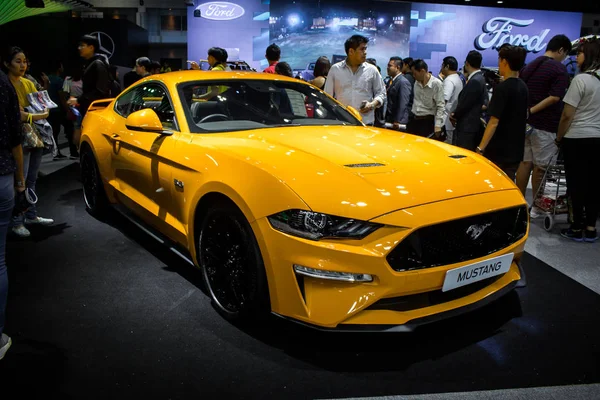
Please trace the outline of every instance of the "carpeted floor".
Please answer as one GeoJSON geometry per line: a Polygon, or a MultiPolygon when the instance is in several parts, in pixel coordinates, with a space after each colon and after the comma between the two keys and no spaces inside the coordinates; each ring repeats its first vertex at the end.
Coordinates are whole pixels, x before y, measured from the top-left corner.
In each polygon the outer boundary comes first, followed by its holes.
{"type": "Polygon", "coordinates": [[[46,398],[101,399],[280,398],[290,399],[331,398],[452,392],[576,384],[600,382],[600,296],[528,254],[523,263],[529,285],[478,311],[407,334],[318,333],[277,319],[264,326],[240,327],[229,324],[216,313],[203,289],[200,273],[160,245],[128,221],[117,215],[105,224],[86,214],[78,174],[77,163],[39,180],[40,215],[57,219],[54,227],[33,227],[31,239],[9,238],[7,253],[10,283],[6,330],[15,342],[0,365],[0,384],[2,400],[40,394],[46,398]],[[6,394],[15,389],[16,397],[6,394]]]}

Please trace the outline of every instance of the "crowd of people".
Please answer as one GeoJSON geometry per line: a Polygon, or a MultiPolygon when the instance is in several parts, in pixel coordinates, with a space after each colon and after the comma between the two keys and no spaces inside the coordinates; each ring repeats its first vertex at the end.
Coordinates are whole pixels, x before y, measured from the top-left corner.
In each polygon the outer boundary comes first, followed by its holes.
{"type": "MultiPolygon", "coordinates": [[[[563,150],[569,195],[572,201],[573,221],[570,227],[561,231],[562,236],[580,242],[595,242],[598,238],[595,226],[599,212],[600,184],[593,163],[600,150],[600,42],[596,40],[585,42],[577,49],[577,62],[580,72],[571,82],[563,62],[571,51],[571,41],[562,34],[550,39],[545,53],[525,66],[526,53],[523,48],[505,44],[498,49],[498,67],[501,81],[493,89],[491,97],[481,69],[483,56],[476,49],[467,53],[462,69],[454,56],[445,57],[436,76],[424,60],[391,56],[387,65],[387,76],[383,78],[375,60],[367,58],[368,38],[355,34],[345,41],[346,59],[332,65],[326,56],[318,57],[310,83],[361,114],[366,125],[402,131],[447,142],[483,155],[517,183],[524,196],[531,177],[534,195],[539,190],[544,171],[561,148],[563,150]]],[[[6,236],[9,230],[22,238],[30,235],[27,225],[51,225],[54,219],[38,216],[34,200],[36,182],[44,148],[34,147],[24,141],[24,127],[44,120],[51,126],[55,142],[62,127],[68,139],[71,158],[77,159],[81,123],[91,103],[100,99],[115,97],[121,92],[117,71],[99,51],[99,43],[95,37],[86,35],[80,39],[78,49],[85,66],[63,79],[64,67],[61,61],[53,61],[40,77],[41,83],[29,74],[31,65],[25,52],[17,47],[10,48],[2,57],[0,76],[0,360],[11,345],[11,339],[3,332],[8,284],[5,259],[6,236]],[[45,89],[57,107],[39,112],[32,111],[28,95],[45,89]]],[[[134,68],[123,76],[124,88],[147,76],[169,71],[168,66],[152,62],[147,56],[136,59],[134,68]]],[[[269,65],[262,72],[295,77],[289,63],[281,60],[281,50],[275,43],[267,47],[265,55],[269,65]]],[[[228,54],[224,48],[215,47],[208,49],[208,62],[212,71],[227,71],[228,54]]],[[[221,89],[217,86],[203,95],[209,101],[221,89]]],[[[531,200],[531,218],[541,215],[531,200]]],[[[56,145],[54,159],[65,158],[56,145]]],[[[192,62],[190,69],[200,69],[198,63],[192,62]]]]}

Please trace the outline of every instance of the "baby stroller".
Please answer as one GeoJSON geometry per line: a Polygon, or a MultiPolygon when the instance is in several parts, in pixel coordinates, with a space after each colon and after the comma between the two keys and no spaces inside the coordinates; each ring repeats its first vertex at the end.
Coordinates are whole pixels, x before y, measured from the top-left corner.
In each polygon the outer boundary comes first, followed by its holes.
{"type": "Polygon", "coordinates": [[[551,231],[555,223],[555,219],[557,215],[568,215],[568,221],[572,220],[570,209],[570,204],[567,191],[566,176],[563,159],[562,161],[560,150],[559,150],[551,159],[546,169],[539,189],[534,198],[534,204],[546,214],[544,217],[544,227],[546,231],[551,231]]]}

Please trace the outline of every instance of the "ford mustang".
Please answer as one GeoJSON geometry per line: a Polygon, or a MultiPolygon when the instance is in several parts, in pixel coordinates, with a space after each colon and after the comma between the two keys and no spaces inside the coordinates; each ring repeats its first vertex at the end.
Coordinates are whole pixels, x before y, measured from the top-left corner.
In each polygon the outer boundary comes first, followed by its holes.
{"type": "Polygon", "coordinates": [[[277,75],[250,72],[184,71],[150,76],[131,86],[116,98],[93,102],[83,122],[80,149],[84,198],[89,213],[100,216],[112,207],[123,211],[201,269],[213,305],[226,319],[247,321],[270,313],[320,329],[401,331],[472,310],[506,294],[522,281],[520,262],[529,228],[527,205],[518,188],[488,160],[467,150],[408,134],[365,126],[358,111],[340,104],[325,93],[302,81],[277,75]]]}

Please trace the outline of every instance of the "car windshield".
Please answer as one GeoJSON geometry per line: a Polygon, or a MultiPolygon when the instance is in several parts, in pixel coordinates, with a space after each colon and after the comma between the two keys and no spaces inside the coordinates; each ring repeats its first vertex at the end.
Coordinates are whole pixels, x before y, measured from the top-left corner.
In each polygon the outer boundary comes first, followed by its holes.
{"type": "Polygon", "coordinates": [[[361,123],[345,109],[316,88],[300,82],[261,80],[237,80],[206,82],[190,82],[179,85],[179,92],[191,132],[201,133],[231,131],[286,126],[352,125],[361,125],[361,123]]]}

